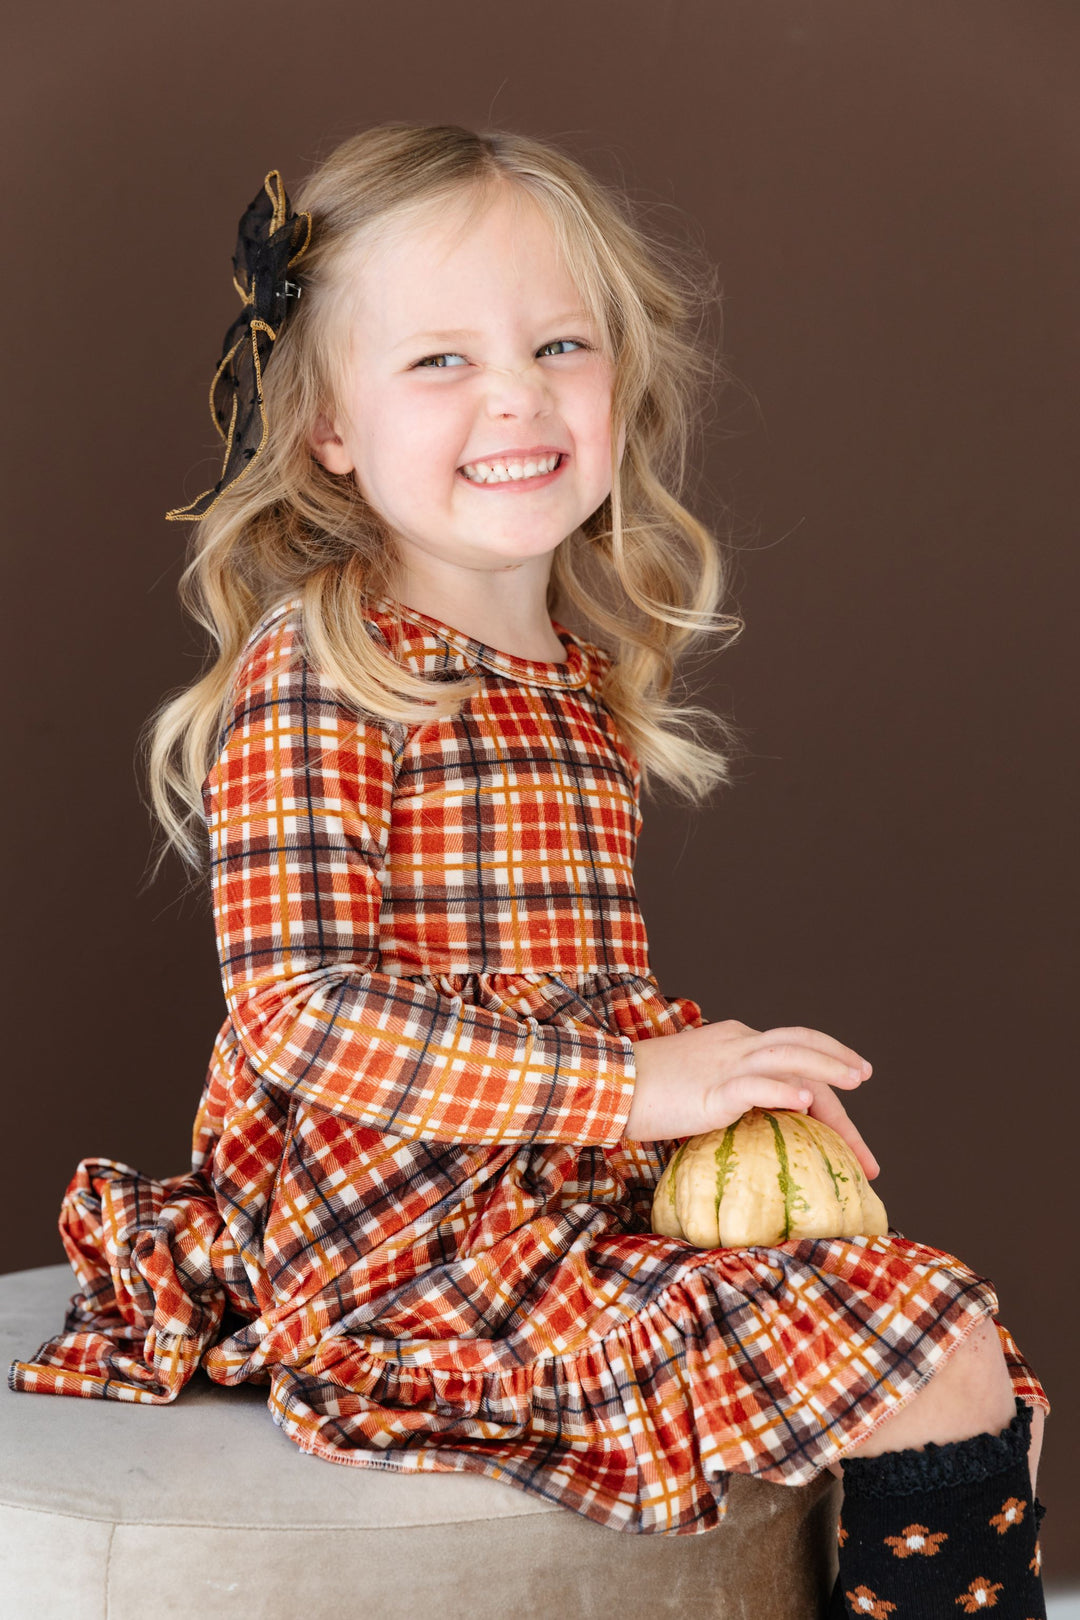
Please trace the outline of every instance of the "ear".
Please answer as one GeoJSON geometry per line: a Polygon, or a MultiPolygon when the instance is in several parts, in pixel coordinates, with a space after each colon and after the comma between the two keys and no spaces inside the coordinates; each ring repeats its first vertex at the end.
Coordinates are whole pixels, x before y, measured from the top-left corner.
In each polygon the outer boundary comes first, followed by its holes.
{"type": "Polygon", "coordinates": [[[332,474],[345,474],[353,471],[355,464],[340,434],[335,426],[325,414],[319,414],[309,441],[312,452],[318,461],[332,474]]]}

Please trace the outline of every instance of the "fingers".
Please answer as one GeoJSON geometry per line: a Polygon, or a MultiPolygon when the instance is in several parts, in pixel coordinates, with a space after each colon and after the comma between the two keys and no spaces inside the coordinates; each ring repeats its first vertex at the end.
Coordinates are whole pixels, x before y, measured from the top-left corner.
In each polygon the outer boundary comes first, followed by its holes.
{"type": "Polygon", "coordinates": [[[880,1172],[880,1165],[846,1112],[841,1102],[827,1086],[815,1090],[815,1098],[808,1111],[811,1116],[817,1118],[834,1130],[851,1147],[868,1178],[873,1180],[880,1172]]]}
{"type": "Polygon", "coordinates": [[[806,1101],[800,1094],[800,1088],[780,1080],[744,1074],[708,1089],[702,1099],[708,1123],[702,1129],[716,1128],[720,1121],[730,1123],[753,1107],[780,1109],[805,1113],[812,1106],[813,1088],[807,1087],[806,1101]]]}
{"type": "Polygon", "coordinates": [[[784,1026],[762,1032],[765,1040],[771,1043],[793,1044],[800,1047],[807,1047],[833,1057],[845,1067],[857,1069],[869,1073],[872,1067],[857,1051],[822,1031],[802,1026],[784,1026]]]}
{"type": "Polygon", "coordinates": [[[796,1084],[813,1081],[850,1090],[863,1083],[870,1073],[869,1066],[848,1048],[822,1033],[791,1028],[771,1030],[745,1038],[745,1053],[740,1064],[743,1071],[785,1079],[796,1084]]]}
{"type": "Polygon", "coordinates": [[[733,1017],[706,1026],[732,1040],[742,1036],[751,1038],[741,1043],[755,1050],[763,1044],[807,1048],[824,1053],[834,1058],[846,1068],[856,1069],[868,1075],[873,1068],[857,1051],[822,1031],[803,1026],[780,1026],[761,1032],[733,1017]]]}

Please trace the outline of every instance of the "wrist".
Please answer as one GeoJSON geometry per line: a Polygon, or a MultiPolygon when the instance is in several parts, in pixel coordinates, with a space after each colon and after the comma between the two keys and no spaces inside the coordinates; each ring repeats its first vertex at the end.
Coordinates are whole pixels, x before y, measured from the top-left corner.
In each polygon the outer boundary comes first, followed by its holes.
{"type": "Polygon", "coordinates": [[[646,1101],[647,1076],[654,1058],[652,1039],[630,1042],[634,1072],[634,1086],[621,1140],[643,1140],[642,1132],[645,1124],[643,1117],[646,1101]]]}

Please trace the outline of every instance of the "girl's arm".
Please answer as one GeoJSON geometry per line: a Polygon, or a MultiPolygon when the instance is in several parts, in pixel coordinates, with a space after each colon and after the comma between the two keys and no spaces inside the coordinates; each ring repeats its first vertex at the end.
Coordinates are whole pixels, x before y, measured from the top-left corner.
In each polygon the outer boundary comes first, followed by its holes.
{"type": "Polygon", "coordinates": [[[378,927],[394,780],[393,727],[348,709],[307,663],[267,657],[265,640],[257,645],[241,672],[238,700],[218,758],[204,784],[216,936],[226,1001],[237,1036],[255,1070],[273,1087],[371,1128],[405,1138],[488,1145],[514,1142],[618,1144],[629,1116],[636,1072],[633,1042],[598,1026],[551,1024],[494,1013],[424,982],[379,972],[378,927]]]}

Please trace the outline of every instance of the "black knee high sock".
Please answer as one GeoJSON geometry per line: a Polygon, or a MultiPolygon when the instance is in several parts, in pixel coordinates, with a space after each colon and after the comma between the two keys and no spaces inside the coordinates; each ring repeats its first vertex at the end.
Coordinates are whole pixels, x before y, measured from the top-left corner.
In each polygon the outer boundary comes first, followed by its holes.
{"type": "Polygon", "coordinates": [[[992,1611],[996,1620],[1046,1620],[1037,1532],[1046,1508],[1032,1496],[1028,1459],[1032,1410],[1017,1397],[1015,1417],[1001,1434],[983,1433],[959,1442],[842,1459],[844,1494],[838,1530],[839,1575],[831,1600],[829,1620],[856,1615],[872,1620],[937,1620],[992,1611]]]}

